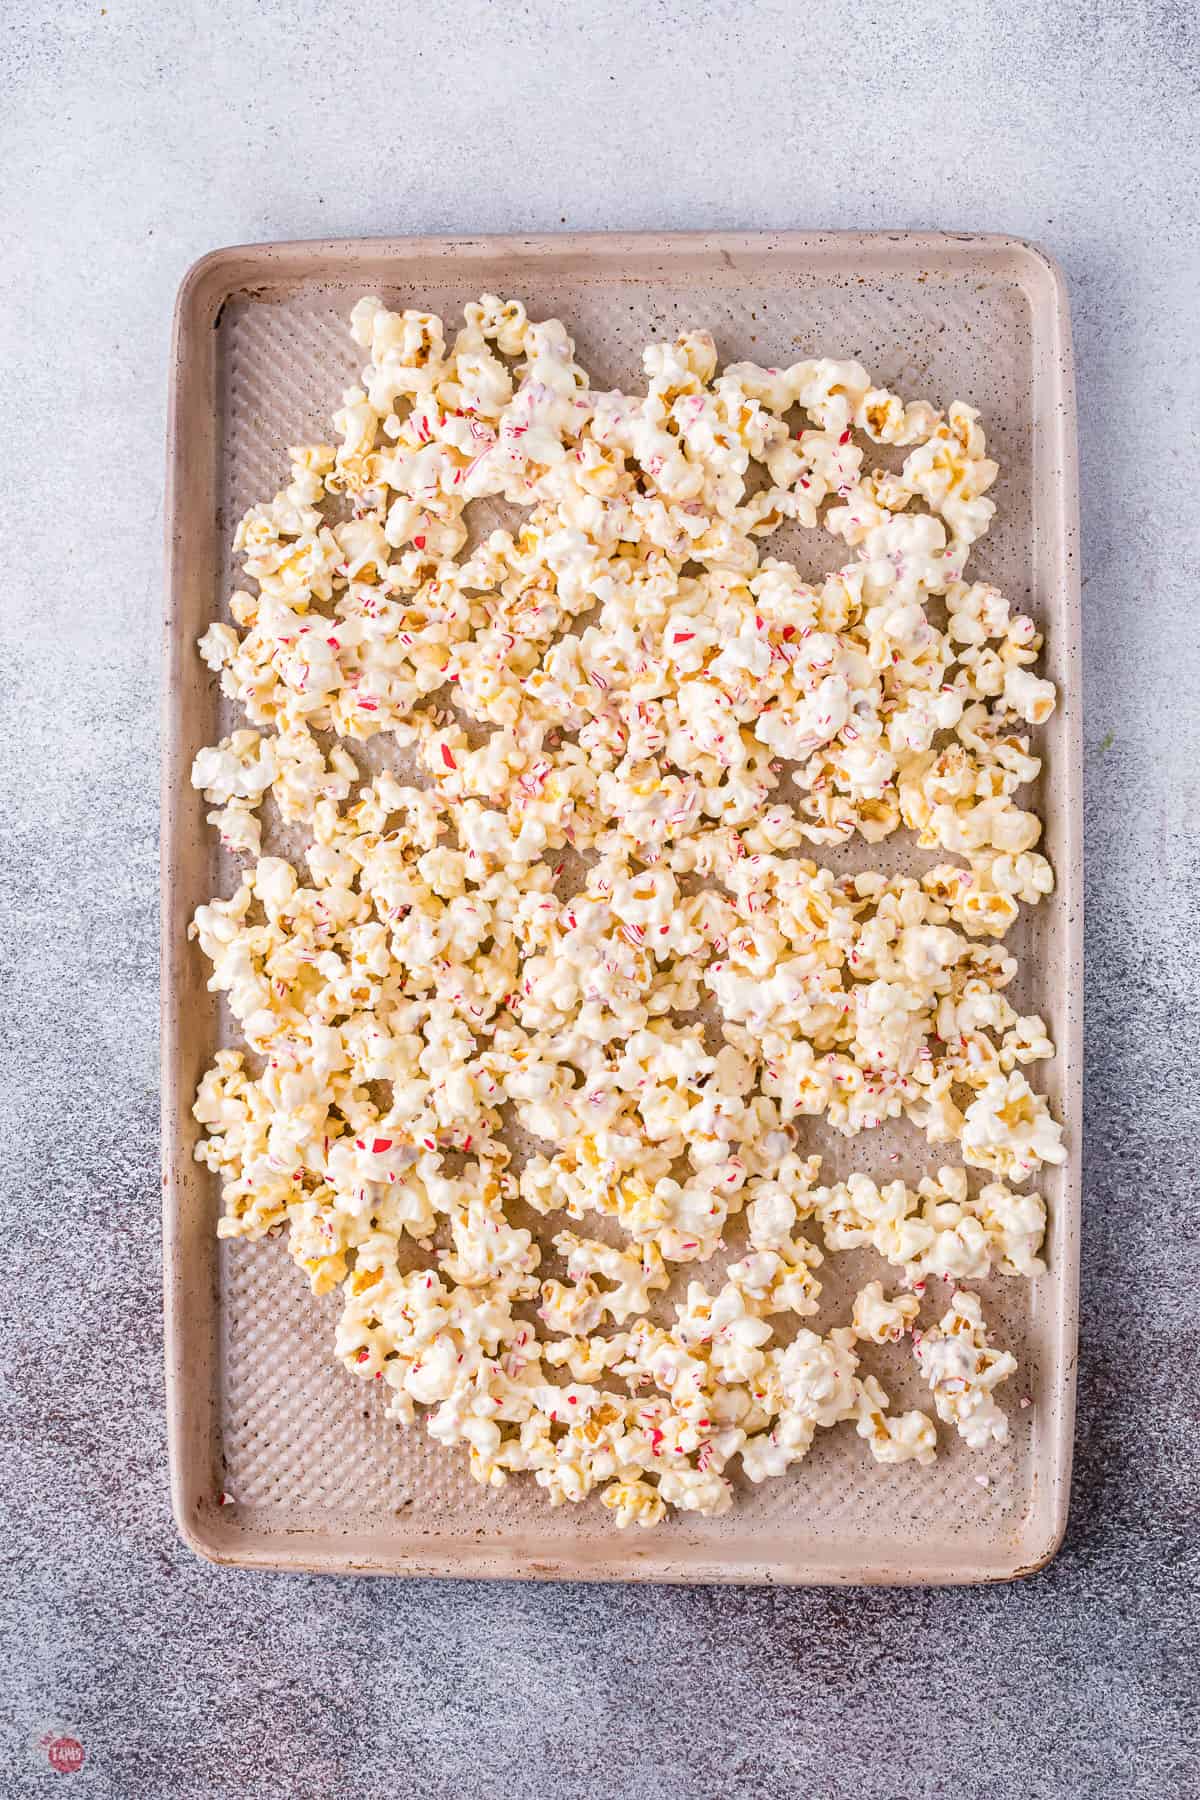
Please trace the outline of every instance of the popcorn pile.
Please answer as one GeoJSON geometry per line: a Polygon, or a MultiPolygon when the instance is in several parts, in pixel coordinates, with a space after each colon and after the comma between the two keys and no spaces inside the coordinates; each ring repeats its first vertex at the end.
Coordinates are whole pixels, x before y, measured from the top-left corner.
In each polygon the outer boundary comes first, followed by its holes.
{"type": "Polygon", "coordinates": [[[250,727],[199,753],[192,773],[225,844],[249,859],[237,892],[198,909],[193,927],[250,1053],[221,1050],[198,1090],[199,1158],[222,1177],[225,1236],[260,1237],[282,1227],[315,1292],[343,1290],[336,1353],[352,1371],[387,1385],[390,1415],[467,1449],[481,1483],[529,1470],[553,1503],[599,1494],[619,1526],[731,1505],[730,1463],[757,1483],[804,1457],[818,1429],[849,1420],[880,1463],[933,1460],[936,1428],[923,1412],[897,1414],[857,1349],[911,1336],[938,1415],[975,1447],[1006,1434],[992,1390],[1016,1365],[989,1345],[977,1296],[957,1290],[939,1327],[915,1330],[924,1282],[1036,1274],[1047,1215],[1030,1177],[1065,1158],[1059,1126],[1024,1070],[1053,1053],[1043,1024],[1005,999],[1017,966],[999,940],[1053,885],[1036,818],[1013,798],[1039,771],[1028,732],[1053,710],[1054,688],[1032,672],[1041,637],[993,587],[964,579],[968,551],[991,520],[994,465],[973,410],[902,403],[852,362],[718,368],[713,339],[698,330],[644,351],[645,394],[594,393],[563,325],[485,294],[448,347],[441,319],[360,300],[351,327],[371,362],[333,419],[339,442],[293,449],[290,485],[241,520],[235,547],[257,592],[239,590],[199,648],[250,727]],[[860,1175],[823,1187],[819,1158],[801,1155],[807,1117],[850,1137],[903,1117],[989,1179],[972,1195],[965,1168],[948,1166],[913,1189],[860,1175]],[[823,1251],[797,1229],[813,1220],[829,1252],[870,1245],[899,1276],[898,1292],[871,1281],[828,1336],[796,1324],[817,1312],[823,1251]],[[917,876],[835,873],[799,852],[859,836],[873,844],[904,825],[946,859],[917,876]],[[761,545],[786,520],[840,537],[854,560],[813,585],[761,545]],[[469,547],[467,505],[491,496],[525,509],[520,525],[469,547]],[[306,841],[302,864],[262,854],[261,803],[306,841]],[[710,1286],[674,1273],[724,1252],[736,1229],[741,1253],[710,1286]],[[382,737],[393,765],[369,778],[347,746],[382,737]],[[539,1214],[580,1227],[553,1232],[554,1276],[530,1227],[539,1214]],[[864,442],[906,452],[895,472],[864,467],[864,442]]]}

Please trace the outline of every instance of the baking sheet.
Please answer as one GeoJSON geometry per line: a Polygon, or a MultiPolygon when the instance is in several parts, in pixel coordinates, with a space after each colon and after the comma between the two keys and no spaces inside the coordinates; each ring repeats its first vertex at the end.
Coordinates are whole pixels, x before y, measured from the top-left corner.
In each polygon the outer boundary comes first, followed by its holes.
{"type": "MultiPolygon", "coordinates": [[[[1079,621],[1074,403],[1068,311],[1061,277],[1041,252],[1012,239],[925,234],[782,234],[381,240],[250,246],[213,252],[187,274],[176,309],[169,425],[163,763],[163,1150],[166,1343],[173,1503],[182,1534],[197,1551],[224,1563],[337,1571],[664,1580],[938,1582],[1004,1579],[1040,1566],[1055,1551],[1065,1525],[1073,1424],[1081,1110],[1082,915],[1079,621]],[[978,1285],[993,1334],[1022,1364],[1003,1393],[1011,1439],[979,1456],[943,1426],[934,1467],[879,1468],[848,1425],[818,1435],[811,1453],[781,1480],[741,1487],[734,1511],[719,1520],[676,1515],[653,1531],[617,1532],[597,1500],[553,1510],[529,1479],[489,1494],[469,1479],[466,1458],[384,1418],[382,1397],[332,1359],[338,1295],[317,1301],[280,1243],[217,1243],[218,1183],[191,1157],[198,1131],[189,1114],[196,1083],[216,1047],[237,1037],[205,985],[209,968],[185,930],[196,904],[236,884],[235,862],[217,846],[187,777],[194,751],[241,723],[193,649],[235,583],[228,542],[244,508],[284,484],[287,444],[317,439],[363,358],[348,336],[348,310],[364,291],[453,318],[484,289],[525,299],[532,316],[561,316],[595,385],[637,384],[641,346],[695,324],[713,330],[722,359],[784,364],[812,354],[857,358],[880,383],[944,406],[957,397],[979,407],[1000,471],[993,528],[972,553],[971,573],[995,582],[1046,631],[1043,670],[1061,685],[1060,707],[1038,744],[1047,761],[1037,797],[1058,889],[1005,940],[1023,961],[1014,1001],[1046,1018],[1058,1055],[1037,1073],[1067,1131],[1070,1162],[1040,1182],[1050,1211],[1046,1274],[1033,1284],[998,1276],[978,1285]]],[[[807,1120],[799,1147],[823,1151],[828,1172],[859,1168],[912,1181],[942,1160],[909,1125],[845,1140],[807,1120]]],[[[854,1288],[884,1266],[863,1252],[826,1260],[819,1330],[844,1319],[854,1288]]],[[[922,1398],[907,1349],[865,1347],[863,1360],[901,1408],[922,1398]]],[[[846,866],[919,867],[930,861],[901,834],[886,844],[813,855],[846,866]]],[[[811,571],[845,559],[824,534],[795,531],[770,545],[811,571]]]]}

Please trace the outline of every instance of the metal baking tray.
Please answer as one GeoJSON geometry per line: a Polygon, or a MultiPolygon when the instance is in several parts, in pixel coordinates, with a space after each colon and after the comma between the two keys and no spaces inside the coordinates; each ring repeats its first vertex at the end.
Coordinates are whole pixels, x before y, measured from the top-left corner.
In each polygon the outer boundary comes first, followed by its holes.
{"type": "MultiPolygon", "coordinates": [[[[223,1564],[338,1572],[686,1581],[936,1583],[1002,1580],[1037,1569],[1055,1553],[1065,1528],[1073,1430],[1081,1116],[1082,939],[1080,641],[1074,393],[1068,308],[1062,277],[1044,253],[1016,239],[945,234],[612,235],[281,243],[218,250],[196,262],[181,285],[175,317],[169,423],[164,699],[162,975],[165,1312],[172,1493],[180,1531],[195,1550],[223,1564]],[[1033,1284],[996,1276],[980,1287],[997,1340],[1015,1350],[1022,1368],[1005,1390],[1012,1436],[981,1458],[943,1427],[935,1466],[878,1469],[848,1426],[824,1433],[788,1477],[746,1490],[724,1519],[673,1518],[653,1531],[618,1533],[596,1501],[553,1509],[525,1478],[492,1495],[470,1481],[465,1458],[385,1419],[381,1398],[332,1359],[336,1296],[317,1301],[279,1244],[217,1243],[217,1183],[195,1160],[194,1085],[230,1026],[205,988],[207,965],[185,931],[195,905],[235,882],[187,779],[193,753],[235,723],[193,644],[235,584],[228,543],[242,510],[286,480],[285,445],[317,438],[362,359],[347,331],[348,309],[364,291],[454,317],[483,290],[524,298],[533,315],[563,317],[596,384],[637,380],[640,347],[695,323],[712,329],[723,357],[779,365],[812,354],[853,357],[902,394],[978,406],[1000,467],[997,517],[971,564],[1039,620],[1062,703],[1039,743],[1047,761],[1037,796],[1058,888],[1009,938],[1024,968],[1015,1000],[1047,1018],[1058,1054],[1038,1071],[1066,1128],[1071,1160],[1042,1183],[1050,1212],[1047,1273],[1033,1284]]],[[[917,1176],[940,1160],[910,1126],[845,1142],[806,1120],[805,1146],[823,1150],[831,1167],[917,1176]]],[[[883,1266],[841,1255],[828,1261],[820,1330],[843,1317],[855,1284],[883,1266]]],[[[900,1407],[921,1398],[907,1353],[869,1348],[864,1358],[900,1407]]],[[[858,849],[856,866],[915,867],[929,858],[897,841],[858,849]]],[[[805,563],[805,534],[778,549],[805,563]]]]}

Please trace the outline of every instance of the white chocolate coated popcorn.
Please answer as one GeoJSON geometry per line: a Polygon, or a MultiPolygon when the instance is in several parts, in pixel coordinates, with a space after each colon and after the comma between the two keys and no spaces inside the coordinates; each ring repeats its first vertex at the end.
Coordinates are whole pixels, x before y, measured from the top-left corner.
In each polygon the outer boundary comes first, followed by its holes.
{"type": "Polygon", "coordinates": [[[979,1297],[970,1292],[956,1291],[950,1307],[937,1326],[924,1333],[915,1346],[915,1356],[923,1376],[931,1390],[938,1416],[953,1425],[971,1448],[981,1449],[990,1441],[1003,1442],[1008,1436],[1008,1421],[991,1391],[1017,1369],[1016,1359],[1010,1354],[989,1346],[979,1297]]]}
{"type": "MultiPolygon", "coordinates": [[[[370,361],[334,416],[334,442],[292,448],[288,486],[244,516],[234,542],[249,583],[199,641],[201,657],[249,723],[196,756],[193,777],[227,848],[247,859],[237,891],[198,909],[192,928],[245,1041],[217,1055],[196,1096],[200,1159],[222,1178],[225,1237],[286,1233],[316,1293],[342,1290],[336,1351],[351,1371],[385,1386],[390,1414],[466,1451],[483,1485],[530,1473],[554,1505],[598,1494],[619,1527],[731,1506],[734,1474],[758,1483],[804,1457],[817,1432],[850,1421],[879,1464],[932,1461],[936,1430],[923,1412],[897,1414],[858,1354],[914,1331],[925,1280],[1037,1274],[1046,1208],[1022,1183],[1065,1155],[1058,1126],[1024,1069],[1054,1053],[1042,1022],[1005,999],[1017,966],[998,941],[1053,886],[1036,816],[1015,798],[1041,769],[1029,735],[1054,708],[1034,623],[964,568],[992,515],[996,468],[973,410],[901,401],[851,361],[719,367],[713,339],[697,329],[644,352],[645,392],[594,392],[563,324],[485,294],[454,333],[437,316],[360,300],[351,331],[370,361]],[[992,1178],[972,1195],[964,1168],[949,1165],[914,1189],[861,1174],[821,1187],[819,1159],[799,1154],[810,1117],[853,1139],[900,1118],[992,1178]],[[848,1324],[816,1332],[824,1252],[799,1230],[811,1220],[831,1252],[867,1246],[904,1274],[904,1291],[863,1286],[848,1324]],[[945,860],[917,875],[838,874],[799,853],[907,830],[945,860]],[[852,560],[814,583],[765,548],[784,522],[833,534],[852,560]],[[304,844],[294,861],[261,853],[265,799],[304,844]],[[492,498],[523,509],[521,520],[472,542],[471,502],[492,498]],[[874,444],[895,448],[898,470],[867,466],[874,444]]],[[[988,1347],[974,1296],[964,1294],[916,1352],[939,1414],[975,1445],[1003,1436],[990,1389],[1011,1361],[988,1347]]]]}

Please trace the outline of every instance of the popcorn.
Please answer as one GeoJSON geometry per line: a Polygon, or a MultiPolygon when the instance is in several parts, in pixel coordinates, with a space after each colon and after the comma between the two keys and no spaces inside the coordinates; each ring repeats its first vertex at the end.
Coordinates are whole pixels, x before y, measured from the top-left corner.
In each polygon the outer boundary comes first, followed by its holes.
{"type": "Polygon", "coordinates": [[[849,361],[725,367],[701,330],[646,349],[644,394],[594,393],[564,325],[485,294],[452,334],[435,315],[360,299],[350,329],[368,363],[334,415],[331,442],[289,449],[290,481],[241,520],[234,543],[248,580],[198,650],[248,725],[197,754],[192,775],[227,851],[246,860],[236,891],[197,909],[192,929],[253,1059],[222,1049],[198,1087],[199,1157],[223,1183],[223,1237],[281,1234],[316,1294],[341,1290],[335,1350],[351,1373],[381,1382],[390,1417],[466,1449],[473,1478],[489,1488],[531,1474],[552,1505],[599,1497],[619,1527],[729,1508],[733,1459],[754,1483],[784,1473],[824,1430],[849,1423],[879,1464],[933,1461],[936,1428],[922,1411],[896,1413],[859,1351],[912,1335],[938,1414],[977,1446],[1004,1435],[991,1389],[1014,1364],[988,1345],[977,1298],[961,1291],[936,1330],[915,1329],[924,1283],[1036,1275],[1047,1212],[1025,1181],[1065,1157],[1059,1126],[1025,1071],[1054,1052],[1043,1023],[1005,998],[1017,967],[998,942],[1054,885],[1036,817],[1017,798],[1041,770],[1028,733],[1052,713],[1055,689],[1032,671],[1042,642],[1033,622],[964,568],[991,515],[995,469],[973,410],[902,401],[849,361]],[[988,1178],[975,1190],[951,1163],[913,1188],[856,1171],[830,1185],[796,1147],[809,1117],[852,1139],[903,1118],[988,1178]],[[848,1325],[790,1328],[818,1313],[825,1251],[872,1248],[907,1284],[889,1298],[877,1279],[859,1290],[848,1325]],[[884,841],[903,826],[948,858],[917,878],[869,869],[840,877],[805,854],[815,846],[884,841]],[[784,521],[826,529],[852,560],[814,583],[763,551],[784,521]],[[492,496],[525,510],[468,550],[471,502],[492,496]],[[294,859],[264,853],[259,809],[268,796],[301,845],[294,859]],[[866,466],[864,440],[904,451],[899,473],[866,466]],[[517,1220],[517,1202],[556,1222],[543,1242],[517,1220]],[[405,756],[412,785],[378,765],[405,756]]]}
{"type": "Polygon", "coordinates": [[[927,1415],[915,1409],[898,1416],[886,1416],[881,1412],[870,1412],[859,1418],[856,1428],[858,1435],[866,1439],[875,1462],[886,1465],[893,1465],[914,1461],[925,1467],[937,1460],[936,1430],[927,1415]]]}
{"type": "Polygon", "coordinates": [[[857,1338],[879,1344],[898,1341],[911,1326],[919,1311],[919,1302],[914,1294],[900,1294],[890,1301],[884,1297],[881,1282],[873,1281],[861,1290],[855,1299],[852,1320],[852,1328],[857,1338]]]}
{"type": "Polygon", "coordinates": [[[926,1332],[915,1346],[915,1356],[922,1375],[930,1387],[939,1418],[953,1425],[971,1448],[980,1449],[992,1441],[1004,1443],[1008,1434],[1008,1419],[993,1398],[992,1390],[1016,1370],[1016,1358],[989,1346],[980,1301],[974,1293],[960,1291],[953,1294],[951,1306],[936,1327],[926,1332]]]}
{"type": "Polygon", "coordinates": [[[1003,690],[1005,703],[1022,719],[1032,725],[1040,725],[1048,719],[1056,704],[1056,691],[1052,683],[1032,675],[1027,669],[1011,665],[1006,671],[1003,690]]]}
{"type": "MultiPolygon", "coordinates": [[[[997,1266],[1005,1273],[1032,1276],[1044,1267],[1037,1257],[1047,1219],[1040,1195],[1016,1195],[999,1182],[983,1187],[975,1199],[969,1197],[965,1170],[943,1166],[935,1178],[923,1178],[914,1192],[898,1180],[880,1189],[867,1175],[852,1174],[846,1183],[812,1190],[813,1209],[823,1228],[827,1246],[834,1250],[868,1244],[892,1265],[903,1269],[907,1282],[919,1286],[929,1275],[951,1280],[982,1280],[997,1266]]],[[[864,1320],[873,1317],[880,1301],[869,1286],[859,1296],[864,1320]]],[[[911,1317],[903,1299],[897,1299],[906,1318],[911,1317]]]]}
{"type": "Polygon", "coordinates": [[[962,1133],[963,1155],[968,1164],[1020,1182],[1045,1164],[1059,1165],[1067,1159],[1060,1125],[1053,1119],[1043,1098],[1034,1092],[1023,1075],[1014,1072],[989,1079],[976,1099],[966,1108],[962,1133]]]}
{"type": "Polygon", "coordinates": [[[632,1523],[644,1528],[658,1524],[666,1514],[666,1504],[658,1488],[645,1480],[635,1476],[631,1479],[612,1483],[601,1495],[601,1504],[613,1512],[615,1525],[622,1530],[632,1523]]]}
{"type": "Polygon", "coordinates": [[[212,803],[223,804],[238,798],[258,803],[275,778],[275,753],[271,741],[264,741],[257,731],[242,730],[234,733],[216,746],[201,750],[194,760],[191,775],[192,785],[203,791],[205,799],[212,803]]]}

